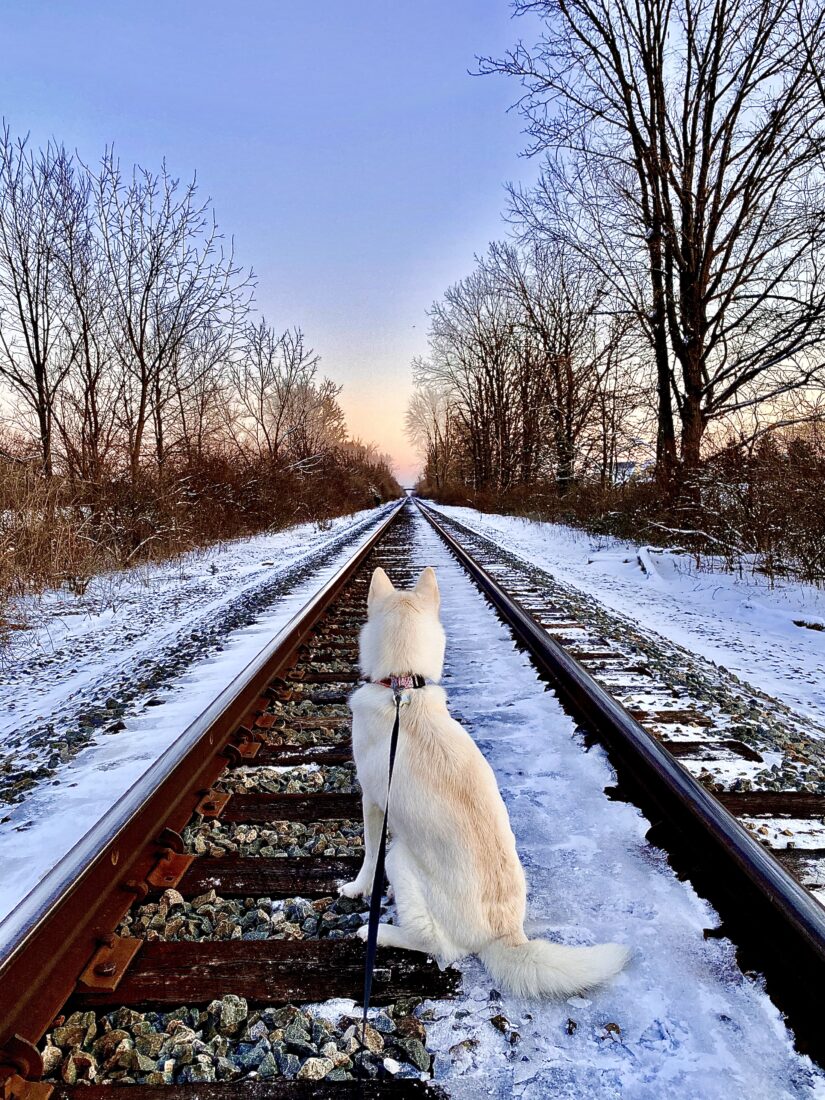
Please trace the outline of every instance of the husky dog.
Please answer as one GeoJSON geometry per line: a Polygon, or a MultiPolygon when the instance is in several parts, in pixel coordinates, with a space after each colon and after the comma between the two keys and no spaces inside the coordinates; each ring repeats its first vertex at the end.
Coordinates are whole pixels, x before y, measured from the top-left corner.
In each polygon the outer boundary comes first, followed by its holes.
{"type": "MultiPolygon", "coordinates": [[[[544,940],[528,940],[523,930],[527,888],[507,814],[493,772],[472,739],[448,713],[445,691],[435,683],[404,692],[388,823],[392,840],[385,863],[397,906],[398,924],[379,924],[378,944],[428,953],[445,966],[469,954],[478,954],[498,986],[522,997],[563,996],[582,991],[615,975],[627,961],[628,949],[616,944],[582,947],[561,946],[544,940]]],[[[340,889],[348,897],[370,895],[387,797],[389,743],[395,716],[394,692],[379,681],[410,675],[441,680],[446,638],[439,617],[439,591],[433,568],[424,569],[413,591],[397,591],[383,569],[374,570],[368,596],[368,619],[360,635],[360,664],[369,681],[352,695],[354,758],[363,795],[365,859],[357,878],[340,889]]],[[[366,940],[365,926],[357,934],[366,940]]]]}

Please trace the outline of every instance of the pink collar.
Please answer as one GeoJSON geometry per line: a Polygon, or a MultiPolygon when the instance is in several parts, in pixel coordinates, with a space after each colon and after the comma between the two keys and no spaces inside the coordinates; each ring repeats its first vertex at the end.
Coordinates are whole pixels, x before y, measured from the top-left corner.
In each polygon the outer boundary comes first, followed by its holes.
{"type": "Polygon", "coordinates": [[[423,676],[410,674],[399,676],[392,676],[376,681],[370,681],[372,682],[391,689],[394,693],[419,688],[426,686],[426,681],[423,676]]]}

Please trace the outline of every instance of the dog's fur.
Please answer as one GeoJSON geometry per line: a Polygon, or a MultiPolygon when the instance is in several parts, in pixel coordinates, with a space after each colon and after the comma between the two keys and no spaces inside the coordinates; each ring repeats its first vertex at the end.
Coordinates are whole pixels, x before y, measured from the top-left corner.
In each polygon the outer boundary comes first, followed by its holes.
{"type": "MultiPolygon", "coordinates": [[[[432,684],[405,693],[389,812],[390,847],[385,864],[397,906],[398,924],[379,926],[378,944],[425,952],[446,965],[470,953],[478,954],[497,984],[515,994],[532,997],[562,996],[581,991],[616,975],[628,957],[627,949],[614,943],[590,947],[561,946],[542,940],[528,941],[523,929],[527,889],[507,814],[493,772],[471,738],[448,714],[444,689],[432,684]]],[[[361,670],[372,681],[409,673],[438,682],[442,674],[446,638],[439,619],[439,593],[434,570],[426,568],[412,591],[397,591],[380,567],[373,574],[368,597],[368,619],[360,635],[361,670]]],[[[354,755],[363,796],[366,859],[356,879],[340,891],[350,897],[370,894],[387,795],[389,741],[395,713],[393,693],[374,681],[359,688],[352,697],[354,755]]]]}

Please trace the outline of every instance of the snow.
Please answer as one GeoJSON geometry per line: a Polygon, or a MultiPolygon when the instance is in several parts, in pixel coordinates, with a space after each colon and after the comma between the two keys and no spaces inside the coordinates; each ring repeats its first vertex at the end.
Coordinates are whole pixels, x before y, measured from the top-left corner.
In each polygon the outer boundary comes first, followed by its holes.
{"type": "Polygon", "coordinates": [[[772,586],[764,577],[699,571],[692,557],[602,536],[595,536],[567,526],[481,512],[467,508],[437,506],[437,510],[498,543],[524,560],[553,574],[559,580],[599,600],[605,607],[736,674],[739,678],[821,724],[825,721],[825,632],[795,625],[799,622],[825,624],[825,590],[794,581],[778,580],[772,586]]]}
{"type": "Polygon", "coordinates": [[[664,855],[644,840],[649,824],[634,806],[608,800],[603,789],[616,781],[611,766],[598,746],[585,752],[575,727],[473,585],[422,518],[418,520],[416,556],[437,568],[448,641],[446,683],[452,712],[473,735],[495,771],[510,814],[529,888],[527,933],[568,943],[625,942],[634,952],[627,970],[608,986],[562,1003],[537,1004],[510,997],[491,999],[491,981],[476,961],[463,962],[464,994],[457,1001],[432,1003],[435,1022],[428,1024],[429,1045],[437,1051],[437,1074],[455,1098],[516,1097],[522,1100],[589,1097],[628,1100],[727,1100],[736,1094],[759,1100],[825,1096],[825,1076],[804,1056],[797,1055],[780,1015],[757,982],[741,975],[729,940],[703,938],[703,929],[719,925],[715,911],[671,871],[664,855]],[[515,1046],[489,1020],[501,1012],[521,1037],[515,1046]]]}
{"type": "MultiPolygon", "coordinates": [[[[514,1097],[520,1100],[592,1097],[596,1100],[726,1100],[736,1094],[759,1100],[825,1098],[825,1076],[794,1049],[781,1017],[758,983],[740,973],[729,941],[703,938],[703,930],[719,924],[713,909],[672,873],[664,855],[644,840],[649,824],[633,805],[608,800],[603,789],[615,783],[613,771],[598,746],[586,751],[572,721],[424,519],[417,517],[413,555],[438,570],[448,645],[445,683],[455,717],[464,722],[491,763],[508,807],[530,887],[527,932],[568,943],[625,942],[634,952],[627,970],[603,989],[559,1003],[537,1004],[495,994],[483,969],[473,959],[462,963],[464,992],[456,1001],[430,1003],[429,1044],[436,1054],[436,1072],[454,1098],[514,1097]],[[502,1013],[520,1038],[514,1043],[489,1021],[502,1013]]],[[[164,705],[146,708],[145,691],[124,718],[127,730],[113,735],[101,732],[95,742],[57,772],[57,787],[42,783],[0,825],[0,846],[5,860],[0,883],[0,911],[8,909],[165,750],[176,749],[184,725],[254,657],[380,518],[371,513],[335,530],[349,545],[329,544],[306,529],[300,549],[286,532],[277,544],[232,545],[219,560],[223,574],[212,588],[207,558],[186,567],[202,572],[189,600],[184,582],[177,620],[168,593],[178,581],[160,579],[153,612],[153,589],[137,594],[124,614],[141,635],[134,651],[124,649],[124,624],[114,615],[116,639],[90,621],[82,629],[96,658],[90,663],[69,624],[60,642],[78,663],[95,668],[79,681],[66,672],[56,693],[44,686],[39,705],[72,707],[140,657],[141,646],[165,645],[194,624],[215,625],[241,594],[265,586],[269,578],[259,563],[264,551],[278,561],[276,570],[286,576],[302,556],[325,562],[241,627],[159,690],[164,705]]],[[[626,578],[614,591],[630,600],[633,587],[626,578]]],[[[57,683],[65,663],[61,658],[48,682],[57,683]]]]}
{"type": "Polygon", "coordinates": [[[23,644],[32,659],[18,663],[0,685],[0,727],[4,748],[30,724],[35,732],[46,720],[54,728],[50,740],[57,740],[91,701],[108,695],[116,678],[132,679],[144,656],[173,655],[194,632],[200,636],[199,653],[181,671],[147,690],[138,690],[122,718],[126,728],[113,734],[101,727],[89,745],[26,793],[24,801],[7,809],[0,820],[0,922],[95,825],[103,815],[181,736],[188,725],[265,648],[280,629],[364,542],[388,510],[379,508],[341,519],[325,532],[307,524],[273,534],[232,542],[167,566],[156,566],[139,578],[130,573],[108,578],[99,587],[120,593],[114,608],[90,585],[83,615],[66,618],[64,598],[56,594],[45,602],[54,611],[23,644]],[[224,636],[223,626],[241,604],[249,622],[224,636]],[[36,657],[45,652],[51,660],[44,673],[36,657]]]}

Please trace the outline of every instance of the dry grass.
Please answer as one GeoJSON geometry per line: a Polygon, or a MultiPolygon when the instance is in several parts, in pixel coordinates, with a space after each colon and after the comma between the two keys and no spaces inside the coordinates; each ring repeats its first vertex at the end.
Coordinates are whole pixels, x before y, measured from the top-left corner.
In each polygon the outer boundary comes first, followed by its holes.
{"type": "Polygon", "coordinates": [[[71,483],[57,476],[46,480],[35,463],[0,459],[0,646],[13,630],[25,628],[25,598],[58,587],[82,596],[91,578],[106,571],[134,567],[146,562],[168,560],[194,548],[230,538],[283,528],[294,523],[313,521],[324,524],[336,516],[370,506],[396,495],[399,489],[386,468],[336,460],[334,456],[307,475],[275,469],[261,461],[244,465],[212,458],[199,464],[164,471],[163,477],[147,474],[136,484],[119,475],[98,483],[71,483]]]}
{"type": "Polygon", "coordinates": [[[820,586],[825,585],[825,432],[812,430],[800,435],[767,435],[749,451],[733,445],[708,458],[672,500],[664,500],[652,478],[633,478],[621,485],[602,485],[582,478],[562,497],[551,482],[519,487],[505,494],[479,493],[457,484],[431,495],[444,503],[476,507],[483,511],[522,515],[535,519],[580,527],[593,533],[673,547],[677,545],[693,555],[699,566],[737,571],[752,570],[770,578],[789,577],[820,586]]]}

